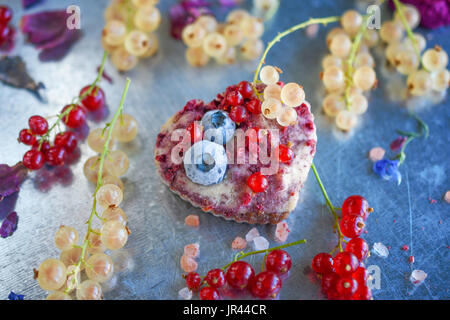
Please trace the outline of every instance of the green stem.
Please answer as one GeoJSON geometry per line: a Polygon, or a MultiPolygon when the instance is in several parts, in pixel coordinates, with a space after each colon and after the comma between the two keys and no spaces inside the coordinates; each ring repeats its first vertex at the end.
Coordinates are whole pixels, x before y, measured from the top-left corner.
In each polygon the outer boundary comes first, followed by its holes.
{"type": "Polygon", "coordinates": [[[421,65],[422,65],[423,69],[427,71],[423,65],[420,51],[418,47],[417,41],[405,17],[403,11],[403,4],[400,3],[399,0],[393,0],[394,4],[399,15],[401,21],[406,31],[408,37],[411,41],[414,51],[415,51],[421,65]]]}
{"type": "Polygon", "coordinates": [[[337,22],[340,20],[340,17],[334,16],[336,17],[316,18],[311,18],[307,21],[296,25],[278,34],[273,40],[269,42],[261,58],[257,68],[254,75],[253,84],[256,92],[256,86],[259,73],[264,63],[268,53],[273,46],[283,38],[288,35],[298,30],[314,24],[320,24],[327,25],[328,23],[337,22]]]}
{"type": "MultiPolygon", "coordinates": [[[[96,188],[93,194],[93,203],[90,215],[87,221],[88,228],[82,244],[80,247],[81,251],[80,259],[76,265],[74,270],[72,274],[74,274],[73,281],[76,281],[77,277],[76,275],[81,271],[82,264],[86,262],[84,258],[89,244],[89,237],[91,233],[99,234],[92,229],[92,224],[94,216],[98,216],[96,209],[97,200],[96,199],[96,194],[103,184],[102,178],[103,172],[103,168],[105,160],[109,151],[109,144],[112,138],[112,134],[114,126],[118,119],[123,109],[125,100],[130,84],[131,80],[127,79],[126,83],[119,106],[114,115],[112,120],[106,125],[107,129],[107,133],[102,152],[100,158],[99,163],[99,167],[97,177],[97,183],[96,188]]],[[[70,289],[71,288],[66,288],[66,294],[70,289]]],[[[77,286],[76,282],[74,285],[77,286]]]]}
{"type": "Polygon", "coordinates": [[[342,244],[344,237],[340,229],[339,221],[339,217],[337,213],[336,212],[336,207],[334,207],[329,197],[322,181],[314,164],[313,162],[311,166],[311,167],[314,173],[316,179],[322,192],[323,196],[325,199],[326,203],[334,217],[335,229],[337,230],[338,234],[338,244],[337,246],[341,252],[343,251],[342,244]]]}
{"type": "Polygon", "coordinates": [[[429,134],[429,128],[427,124],[419,117],[415,114],[411,113],[411,117],[415,118],[418,123],[419,128],[417,132],[406,132],[398,130],[399,133],[408,137],[406,141],[403,144],[401,149],[399,153],[393,160],[397,159],[399,160],[398,165],[399,166],[403,164],[406,158],[406,154],[405,151],[409,143],[418,138],[424,137],[425,139],[428,138],[429,134]]]}
{"type": "Polygon", "coordinates": [[[354,64],[356,57],[357,51],[359,50],[363,38],[367,29],[367,20],[369,16],[364,16],[363,21],[360,28],[353,41],[351,51],[349,56],[346,61],[347,68],[346,73],[346,80],[345,97],[346,107],[348,111],[351,105],[350,96],[350,90],[353,83],[354,64]]]}
{"type": "Polygon", "coordinates": [[[253,252],[243,253],[244,252],[239,253],[235,256],[234,260],[223,267],[222,266],[222,270],[226,270],[231,264],[246,257],[257,254],[266,253],[270,252],[275,250],[282,249],[300,244],[306,243],[307,241],[306,239],[302,239],[294,242],[282,245],[268,249],[264,250],[252,251],[253,252]],[[240,256],[238,255],[241,254],[240,256]]]}

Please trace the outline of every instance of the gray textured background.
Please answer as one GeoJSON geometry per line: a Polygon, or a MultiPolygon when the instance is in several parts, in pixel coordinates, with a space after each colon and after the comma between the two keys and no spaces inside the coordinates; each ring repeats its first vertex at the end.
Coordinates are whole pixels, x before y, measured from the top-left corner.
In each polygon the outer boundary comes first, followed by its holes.
{"type": "MultiPolygon", "coordinates": [[[[396,136],[395,129],[413,130],[416,124],[408,117],[402,102],[391,101],[386,93],[393,86],[379,74],[380,86],[372,95],[368,113],[364,115],[358,129],[348,137],[336,131],[319,111],[322,88],[319,80],[320,62],[326,51],[324,36],[326,32],[322,26],[318,38],[308,39],[302,31],[287,37],[269,54],[267,62],[286,70],[281,80],[301,82],[304,86],[317,118],[319,143],[315,162],[336,207],[348,196],[355,193],[364,195],[376,211],[368,220],[368,233],[363,237],[371,244],[381,242],[392,248],[386,260],[372,255],[367,264],[377,264],[382,270],[381,289],[374,292],[375,299],[449,299],[449,278],[448,219],[449,205],[442,201],[442,196],[449,187],[449,140],[448,131],[450,115],[448,98],[438,105],[422,109],[419,114],[430,126],[431,134],[427,141],[415,141],[408,147],[406,164],[401,169],[405,181],[399,186],[381,180],[371,173],[367,152],[374,146],[386,147],[396,136]],[[414,289],[408,280],[412,268],[425,270],[429,274],[424,284],[414,289]],[[417,261],[411,266],[407,259],[411,253],[417,261]],[[405,252],[400,249],[406,243],[413,252],[405,252]],[[437,203],[430,205],[429,198],[437,199],[437,203]]],[[[228,68],[212,64],[202,69],[189,68],[184,59],[184,45],[168,36],[167,8],[176,1],[162,0],[160,6],[164,20],[158,32],[162,45],[156,57],[140,63],[139,67],[127,75],[133,80],[124,109],[139,119],[140,133],[135,144],[120,147],[130,155],[131,166],[126,178],[126,192],[123,207],[127,214],[132,232],[125,250],[121,251],[117,261],[130,267],[116,277],[117,285],[105,294],[105,299],[174,299],[184,285],[179,264],[184,245],[198,241],[200,245],[199,272],[206,273],[210,268],[221,266],[232,259],[231,241],[237,236],[244,236],[251,226],[226,221],[198,211],[171,193],[159,180],[153,165],[153,146],[160,126],[189,99],[198,98],[208,101],[229,85],[245,79],[251,80],[256,63],[240,62],[228,68]],[[192,212],[200,215],[201,227],[197,230],[184,226],[184,217],[192,212]]],[[[24,183],[16,204],[20,220],[18,229],[12,237],[0,240],[0,299],[5,299],[10,290],[27,295],[26,299],[40,299],[46,296],[33,279],[32,269],[45,259],[59,254],[53,243],[53,235],[60,224],[71,225],[85,231],[83,223],[90,213],[92,187],[82,175],[82,163],[93,154],[83,142],[81,160],[70,167],[73,177],[64,183],[55,181],[46,188],[35,174],[24,183]]],[[[0,85],[1,139],[0,163],[15,164],[28,148],[15,142],[19,131],[26,126],[28,117],[34,114],[54,115],[78,93],[79,89],[93,80],[102,55],[99,38],[103,23],[103,11],[109,1],[74,1],[48,0],[28,12],[64,7],[76,3],[81,7],[84,36],[60,63],[40,63],[37,58],[37,51],[20,38],[14,52],[24,57],[33,78],[45,83],[49,104],[40,103],[29,93],[0,85]]],[[[311,173],[301,197],[301,202],[288,220],[292,230],[289,241],[306,238],[309,244],[289,249],[294,261],[293,269],[281,293],[281,299],[318,299],[319,286],[311,281],[306,271],[313,256],[318,252],[331,250],[337,240],[331,231],[332,217],[325,206],[319,188],[311,173]]],[[[335,0],[306,1],[283,0],[279,12],[267,26],[263,39],[268,42],[276,33],[308,18],[341,14],[344,10],[355,6],[355,1],[335,0]]],[[[126,79],[108,63],[105,70],[114,77],[114,85],[102,82],[110,106],[116,109],[126,79]]],[[[430,45],[438,43],[450,52],[450,27],[431,32],[426,31],[430,45]]],[[[18,0],[5,1],[14,8],[14,22],[16,26],[23,11],[18,0]]],[[[257,227],[264,236],[272,238],[274,226],[257,227]]],[[[259,266],[263,257],[256,257],[252,260],[259,266]]],[[[100,127],[101,123],[90,122],[91,128],[100,127]]],[[[383,19],[391,15],[384,7],[383,19]]]]}

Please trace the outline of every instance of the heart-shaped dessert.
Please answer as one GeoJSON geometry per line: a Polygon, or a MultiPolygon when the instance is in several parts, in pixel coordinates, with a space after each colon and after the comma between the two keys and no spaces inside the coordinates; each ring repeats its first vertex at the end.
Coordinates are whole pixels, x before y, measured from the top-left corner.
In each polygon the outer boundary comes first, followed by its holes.
{"type": "MultiPolygon", "coordinates": [[[[296,206],[301,190],[309,172],[315,152],[317,139],[313,116],[308,103],[303,101],[296,108],[282,107],[286,111],[293,111],[295,120],[288,125],[282,127],[283,119],[274,119],[270,115],[272,106],[265,100],[262,106],[258,97],[269,95],[270,87],[260,83],[255,91],[249,82],[244,81],[239,84],[228,87],[225,92],[206,105],[202,100],[192,100],[164,124],[157,138],[155,150],[155,160],[157,169],[164,183],[180,197],[205,211],[229,220],[254,224],[275,224],[285,219],[296,206]]],[[[278,83],[279,88],[285,85],[278,83]]]]}

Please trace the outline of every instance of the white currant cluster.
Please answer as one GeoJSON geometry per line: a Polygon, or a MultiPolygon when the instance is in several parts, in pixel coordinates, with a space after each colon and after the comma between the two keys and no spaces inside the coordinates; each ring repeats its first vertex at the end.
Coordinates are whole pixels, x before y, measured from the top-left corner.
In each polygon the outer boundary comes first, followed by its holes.
{"type": "MultiPolygon", "coordinates": [[[[102,170],[102,184],[95,193],[96,204],[104,209],[100,217],[95,207],[95,214],[101,222],[101,228],[92,228],[92,219],[88,220],[88,232],[82,244],[78,243],[80,239],[78,231],[74,228],[67,226],[61,226],[56,233],[54,239],[55,245],[61,252],[59,259],[50,258],[42,262],[37,272],[37,280],[41,288],[52,292],[47,296],[47,300],[72,300],[72,294],[75,290],[75,297],[79,300],[102,300],[102,288],[101,284],[109,280],[114,275],[114,264],[110,256],[105,254],[105,250],[119,250],[127,243],[129,231],[127,224],[127,217],[125,213],[119,206],[123,199],[123,191],[124,185],[119,177],[127,172],[129,165],[128,157],[121,151],[115,150],[107,153],[102,170]],[[85,276],[81,274],[84,270],[85,276]]],[[[132,116],[124,114],[119,117],[112,130],[112,137],[119,142],[129,142],[135,139],[137,132],[137,122],[132,116]]],[[[97,152],[102,152],[106,143],[106,130],[98,129],[89,133],[88,144],[91,149],[97,152]]],[[[97,182],[100,160],[99,155],[88,159],[84,166],[84,173],[87,179],[92,182],[97,182]]],[[[107,151],[113,146],[114,142],[108,144],[107,151]]]]}
{"type": "Polygon", "coordinates": [[[340,20],[341,26],[333,29],[329,32],[326,39],[327,45],[331,53],[322,59],[322,69],[321,78],[327,92],[327,94],[323,101],[322,108],[326,115],[335,118],[336,127],[344,131],[349,131],[357,124],[358,116],[363,114],[367,111],[368,105],[368,101],[365,93],[377,86],[377,77],[374,70],[375,62],[373,57],[370,52],[370,48],[374,47],[378,43],[379,39],[377,31],[368,29],[363,26],[364,20],[363,16],[354,10],[348,10],[342,16],[340,20]]]}
{"type": "Polygon", "coordinates": [[[276,119],[279,125],[286,127],[295,124],[297,120],[297,113],[294,108],[299,106],[305,102],[305,92],[302,86],[294,82],[285,84],[279,82],[279,76],[280,70],[275,67],[269,65],[262,68],[259,75],[261,82],[265,84],[266,86],[263,93],[263,101],[261,107],[262,115],[268,119],[276,119]]]}
{"type": "Polygon", "coordinates": [[[185,55],[187,61],[191,66],[198,67],[204,67],[213,58],[220,64],[231,64],[235,63],[239,50],[241,55],[244,59],[251,60],[257,59],[262,53],[264,48],[264,44],[260,38],[264,32],[264,25],[262,19],[250,15],[246,10],[241,9],[237,9],[232,11],[227,15],[225,23],[219,23],[212,15],[204,15],[197,18],[193,23],[186,26],[182,32],[182,39],[187,48],[185,55]]]}
{"type": "Polygon", "coordinates": [[[159,26],[161,22],[161,14],[156,5],[160,0],[113,0],[104,13],[106,23],[102,33],[102,42],[103,48],[111,54],[111,60],[114,66],[120,71],[128,71],[134,68],[138,63],[140,58],[147,58],[151,57],[157,52],[159,45],[159,41],[157,36],[154,32],[159,26]]]}
{"type": "Polygon", "coordinates": [[[407,76],[407,85],[408,93],[413,96],[426,96],[434,91],[441,92],[445,92],[449,86],[450,78],[450,73],[447,69],[448,59],[448,55],[441,47],[437,46],[431,49],[425,50],[427,45],[426,39],[420,33],[414,33],[410,32],[419,25],[421,18],[420,13],[413,5],[401,5],[401,11],[396,10],[393,20],[387,21],[382,24],[380,31],[380,37],[386,44],[385,55],[388,63],[396,69],[400,73],[407,76]],[[405,38],[405,33],[409,36],[405,38]]]}

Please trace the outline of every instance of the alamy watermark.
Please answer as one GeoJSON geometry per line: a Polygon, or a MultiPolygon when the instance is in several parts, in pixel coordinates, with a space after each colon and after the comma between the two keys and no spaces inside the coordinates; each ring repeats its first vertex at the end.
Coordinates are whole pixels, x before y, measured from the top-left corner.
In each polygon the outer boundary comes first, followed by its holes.
{"type": "Polygon", "coordinates": [[[69,30],[80,29],[81,29],[81,10],[79,6],[75,5],[71,5],[67,7],[66,12],[66,13],[70,15],[67,19],[66,21],[66,25],[69,30]]]}

